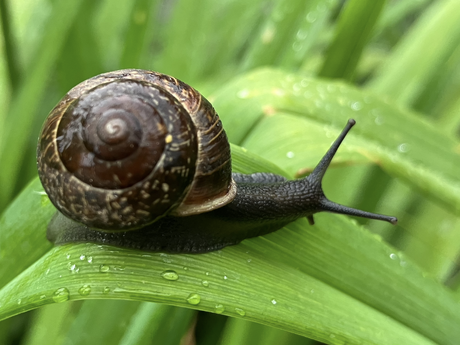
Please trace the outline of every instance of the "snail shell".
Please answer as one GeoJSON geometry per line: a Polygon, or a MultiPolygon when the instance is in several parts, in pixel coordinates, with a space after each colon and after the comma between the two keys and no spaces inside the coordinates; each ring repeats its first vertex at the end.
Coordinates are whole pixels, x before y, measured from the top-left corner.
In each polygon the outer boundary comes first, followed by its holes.
{"type": "Polygon", "coordinates": [[[52,111],[43,126],[37,152],[37,161],[40,179],[53,204],[66,216],[89,227],[107,230],[126,230],[139,228],[155,221],[167,214],[179,216],[194,215],[221,207],[235,199],[236,187],[232,178],[230,149],[226,135],[219,118],[212,106],[203,96],[190,86],[174,78],[155,72],[131,69],[102,74],[81,83],[72,89],[52,111]]]}

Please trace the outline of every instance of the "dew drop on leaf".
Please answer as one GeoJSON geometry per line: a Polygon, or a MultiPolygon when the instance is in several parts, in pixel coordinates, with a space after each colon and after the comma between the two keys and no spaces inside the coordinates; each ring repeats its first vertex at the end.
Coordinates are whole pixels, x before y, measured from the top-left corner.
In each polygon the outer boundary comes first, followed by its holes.
{"type": "Polygon", "coordinates": [[[86,284],[82,286],[78,291],[80,295],[85,296],[89,295],[91,291],[91,286],[88,284],[86,284]]]}
{"type": "Polygon", "coordinates": [[[246,314],[246,313],[243,309],[239,308],[235,308],[236,313],[240,315],[241,316],[245,316],[246,314]]]}
{"type": "Polygon", "coordinates": [[[101,273],[105,273],[109,272],[110,268],[109,265],[102,264],[101,266],[100,264],[99,270],[101,273]]]}
{"type": "Polygon", "coordinates": [[[163,272],[162,271],[161,275],[164,279],[172,281],[178,280],[179,276],[178,275],[175,271],[171,270],[167,270],[163,272]]]}
{"type": "Polygon", "coordinates": [[[194,305],[198,305],[200,303],[201,299],[200,295],[199,295],[195,293],[191,293],[186,299],[189,304],[194,305]]]}
{"type": "Polygon", "coordinates": [[[53,298],[54,302],[59,303],[69,300],[69,298],[70,294],[68,289],[64,287],[57,289],[54,293],[53,298]]]}
{"type": "Polygon", "coordinates": [[[220,304],[217,304],[215,307],[215,312],[218,314],[222,314],[225,310],[225,309],[224,305],[220,304]]]}

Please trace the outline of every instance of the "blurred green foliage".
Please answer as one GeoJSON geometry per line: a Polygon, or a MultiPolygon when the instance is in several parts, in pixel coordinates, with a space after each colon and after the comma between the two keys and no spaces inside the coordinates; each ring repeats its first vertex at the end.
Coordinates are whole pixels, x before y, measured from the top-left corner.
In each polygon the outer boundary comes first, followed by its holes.
{"type": "Polygon", "coordinates": [[[354,343],[375,344],[457,344],[459,335],[460,163],[460,3],[456,1],[402,0],[387,1],[291,0],[141,0],[123,1],[99,0],[1,0],[2,43],[0,54],[0,213],[0,313],[0,344],[195,344],[307,344],[319,341],[332,344],[354,343]],[[54,211],[36,179],[35,152],[39,129],[50,110],[71,87],[96,74],[123,68],[148,69],[175,76],[198,89],[216,106],[231,142],[247,149],[234,148],[234,168],[241,171],[276,171],[275,163],[290,177],[306,174],[320,158],[337,132],[351,115],[358,123],[342,147],[324,181],[325,193],[333,200],[362,209],[395,215],[399,218],[398,226],[357,219],[367,230],[343,218],[320,214],[314,229],[299,221],[283,230],[216,253],[192,255],[149,254],[80,245],[52,249],[45,237],[46,224],[54,211]],[[156,281],[158,273],[172,265],[184,276],[177,286],[156,281]],[[197,305],[189,305],[185,297],[198,289],[205,298],[197,305]],[[100,264],[107,264],[112,273],[103,277],[99,271],[100,264]],[[71,303],[49,304],[67,300],[86,300],[71,303]],[[8,318],[39,306],[44,308],[8,318]],[[210,281],[211,288],[202,287],[202,280],[210,281]],[[215,278],[228,276],[228,283],[215,278]],[[83,288],[92,285],[91,294],[83,288]]]}

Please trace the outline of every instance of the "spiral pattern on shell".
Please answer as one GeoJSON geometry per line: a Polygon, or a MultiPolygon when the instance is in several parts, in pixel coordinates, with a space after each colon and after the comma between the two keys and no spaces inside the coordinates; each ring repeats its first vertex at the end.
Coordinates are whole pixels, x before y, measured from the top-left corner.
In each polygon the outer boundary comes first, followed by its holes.
{"type": "Polygon", "coordinates": [[[70,91],[52,111],[43,126],[37,153],[37,161],[40,179],[53,204],[65,215],[92,228],[107,230],[127,230],[139,228],[173,211],[180,215],[192,214],[222,206],[233,199],[235,188],[231,178],[230,149],[219,119],[213,108],[197,91],[174,78],[157,73],[138,70],[122,70],[97,76],[78,85],[70,91]],[[218,152],[219,159],[206,157],[218,152]]]}

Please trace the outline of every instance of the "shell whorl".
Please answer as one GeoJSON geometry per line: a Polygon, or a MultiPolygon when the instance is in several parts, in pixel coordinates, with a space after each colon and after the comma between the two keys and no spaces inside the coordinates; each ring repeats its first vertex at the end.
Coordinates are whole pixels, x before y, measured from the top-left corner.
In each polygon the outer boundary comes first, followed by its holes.
{"type": "Polygon", "coordinates": [[[65,215],[92,228],[111,230],[127,230],[142,227],[171,212],[177,215],[195,214],[222,206],[234,199],[235,188],[231,175],[230,148],[218,117],[211,105],[196,90],[173,78],[159,73],[137,70],[121,70],[96,76],[74,87],[51,112],[43,127],[37,153],[37,160],[40,179],[53,204],[65,215]]]}

